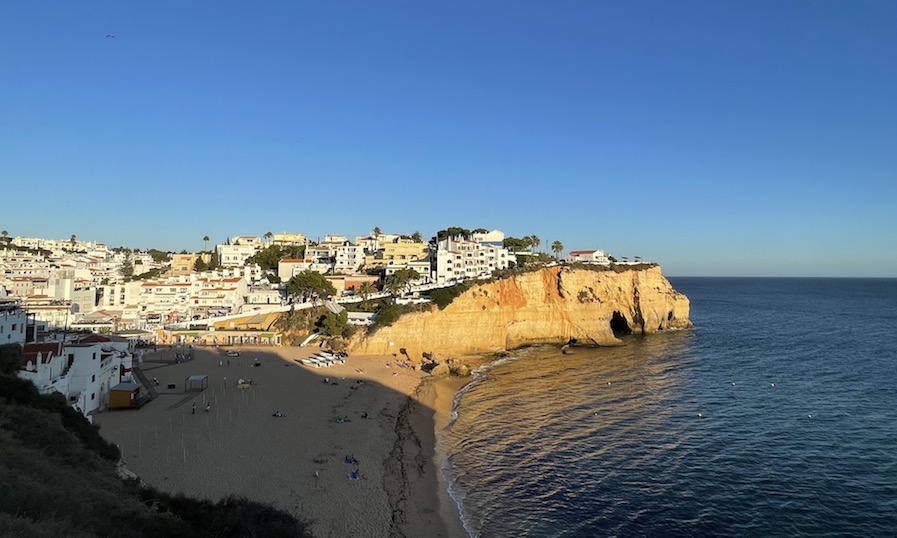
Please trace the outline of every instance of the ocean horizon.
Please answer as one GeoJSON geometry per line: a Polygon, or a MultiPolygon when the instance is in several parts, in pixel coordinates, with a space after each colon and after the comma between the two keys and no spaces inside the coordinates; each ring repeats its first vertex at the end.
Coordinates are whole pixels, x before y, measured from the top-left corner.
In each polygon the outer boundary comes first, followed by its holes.
{"type": "Polygon", "coordinates": [[[472,382],[456,395],[452,422],[440,435],[448,454],[441,466],[467,532],[472,537],[513,536],[890,536],[897,527],[897,394],[891,381],[897,377],[897,279],[817,277],[669,277],[675,289],[689,296],[694,328],[626,338],[622,347],[577,347],[566,356],[554,345],[520,349],[478,371],[472,382]]]}

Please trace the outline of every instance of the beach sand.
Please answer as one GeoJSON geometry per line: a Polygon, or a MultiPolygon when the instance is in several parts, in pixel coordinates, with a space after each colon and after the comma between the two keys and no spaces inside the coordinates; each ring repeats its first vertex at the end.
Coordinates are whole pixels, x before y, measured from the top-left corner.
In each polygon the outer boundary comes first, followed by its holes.
{"type": "Polygon", "coordinates": [[[448,423],[454,392],[464,384],[463,379],[432,379],[426,374],[399,366],[394,357],[349,357],[345,363],[322,369],[301,365],[294,360],[312,356],[319,348],[273,347],[240,347],[241,357],[225,357],[225,348],[194,348],[194,359],[174,364],[174,351],[164,350],[146,355],[142,369],[148,379],[159,379],[159,397],[139,410],[109,411],[93,415],[103,437],[119,445],[127,467],[149,484],[169,492],[216,500],[230,493],[265,502],[310,521],[315,536],[400,536],[467,537],[436,466],[442,460],[435,433],[448,423]],[[186,377],[199,374],[208,376],[205,391],[185,391],[186,377]],[[253,384],[238,388],[240,378],[253,384]],[[279,410],[284,417],[271,416],[279,410]]]}

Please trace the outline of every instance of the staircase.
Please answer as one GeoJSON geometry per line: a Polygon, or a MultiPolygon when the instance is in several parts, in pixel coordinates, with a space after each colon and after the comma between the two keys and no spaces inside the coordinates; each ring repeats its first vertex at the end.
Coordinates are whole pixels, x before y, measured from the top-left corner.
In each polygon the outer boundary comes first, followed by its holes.
{"type": "Polygon", "coordinates": [[[155,386],[145,375],[138,367],[132,367],[132,373],[140,382],[147,391],[149,395],[151,400],[158,398],[158,393],[155,388],[155,386]]]}

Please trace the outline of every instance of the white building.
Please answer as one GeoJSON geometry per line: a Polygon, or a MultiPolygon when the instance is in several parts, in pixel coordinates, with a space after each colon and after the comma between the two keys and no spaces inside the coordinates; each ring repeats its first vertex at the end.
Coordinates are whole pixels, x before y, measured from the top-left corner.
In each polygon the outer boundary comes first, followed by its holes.
{"type": "Polygon", "coordinates": [[[141,281],[132,281],[126,283],[124,282],[100,286],[98,292],[97,309],[120,309],[137,303],[140,293],[141,281]]]}
{"type": "Polygon", "coordinates": [[[354,272],[364,265],[365,257],[364,247],[359,245],[355,245],[347,241],[343,244],[336,247],[334,255],[334,263],[333,267],[335,272],[350,274],[354,272]]]}
{"type": "Polygon", "coordinates": [[[0,297],[0,344],[24,344],[26,340],[26,334],[27,316],[17,300],[5,297],[0,297]]]}
{"type": "Polygon", "coordinates": [[[250,288],[246,295],[245,305],[280,305],[284,303],[283,298],[279,289],[273,288],[270,286],[254,286],[250,288]]]}
{"type": "Polygon", "coordinates": [[[32,295],[21,300],[22,307],[28,314],[33,315],[36,321],[42,322],[50,328],[63,329],[76,319],[72,311],[72,304],[70,301],[54,300],[46,296],[40,296],[32,295]]]}
{"type": "Polygon", "coordinates": [[[187,318],[192,287],[191,283],[187,281],[174,281],[170,279],[166,281],[146,281],[141,284],[138,301],[141,318],[146,320],[146,327],[152,327],[151,320],[157,320],[161,323],[167,323],[173,321],[182,321],[187,318]]]}
{"type": "Polygon", "coordinates": [[[565,259],[569,263],[581,262],[582,263],[609,264],[610,260],[603,250],[594,250],[581,250],[569,252],[565,259]]]}
{"type": "Polygon", "coordinates": [[[502,247],[506,235],[501,231],[497,230],[493,230],[485,233],[473,233],[471,236],[471,240],[483,244],[489,244],[495,246],[502,247]]]}
{"type": "Polygon", "coordinates": [[[249,291],[249,285],[245,279],[238,277],[206,277],[197,279],[193,286],[189,306],[188,315],[206,317],[210,312],[218,314],[228,312],[238,312],[245,302],[245,298],[249,291]]]}
{"type": "Polygon", "coordinates": [[[277,233],[273,234],[273,238],[272,243],[276,245],[285,246],[298,246],[307,245],[309,242],[308,238],[302,234],[296,233],[277,233]]]}
{"type": "Polygon", "coordinates": [[[306,247],[305,258],[319,264],[325,264],[335,272],[351,274],[364,264],[365,256],[365,250],[363,246],[354,244],[347,240],[345,236],[326,235],[323,241],[316,245],[310,245],[306,247]]]}
{"type": "Polygon", "coordinates": [[[257,249],[261,248],[262,243],[258,236],[236,236],[230,240],[231,245],[253,246],[257,249]]]}
{"type": "Polygon", "coordinates": [[[122,359],[126,353],[127,343],[122,344],[125,349],[118,349],[107,339],[95,335],[75,343],[56,342],[35,344],[25,344],[23,351],[23,363],[18,377],[31,381],[42,394],[57,392],[62,394],[88,418],[93,413],[104,408],[108,403],[109,390],[120,383],[122,359]]]}
{"type": "Polygon", "coordinates": [[[278,274],[282,282],[286,282],[297,274],[306,271],[314,271],[323,274],[327,273],[332,266],[328,263],[323,263],[310,259],[282,259],[278,264],[278,274]]]}
{"type": "Polygon", "coordinates": [[[219,256],[220,264],[225,267],[243,266],[248,258],[256,254],[259,249],[259,245],[243,244],[233,244],[229,245],[217,245],[217,251],[219,256]]]}
{"type": "Polygon", "coordinates": [[[459,238],[449,238],[437,243],[437,249],[431,256],[432,277],[434,282],[441,284],[464,280],[492,274],[496,271],[508,268],[511,261],[515,260],[514,256],[502,247],[459,238]]]}

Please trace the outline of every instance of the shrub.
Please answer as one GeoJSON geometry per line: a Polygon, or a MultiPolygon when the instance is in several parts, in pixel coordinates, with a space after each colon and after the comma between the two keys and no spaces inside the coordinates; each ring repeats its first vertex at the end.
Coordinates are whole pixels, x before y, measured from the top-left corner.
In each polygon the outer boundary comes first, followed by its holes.
{"type": "Polygon", "coordinates": [[[464,282],[466,283],[460,283],[450,287],[435,289],[431,291],[429,295],[432,301],[437,304],[440,310],[444,309],[447,306],[457,297],[470,288],[472,284],[464,282]]]}
{"type": "Polygon", "coordinates": [[[422,311],[427,308],[427,305],[410,304],[404,305],[400,305],[384,302],[374,318],[372,323],[367,330],[368,334],[372,334],[382,327],[386,327],[391,325],[403,315],[409,313],[422,311]]]}
{"type": "Polygon", "coordinates": [[[14,374],[20,367],[23,350],[19,344],[4,344],[0,346],[0,374],[14,374]]]}

